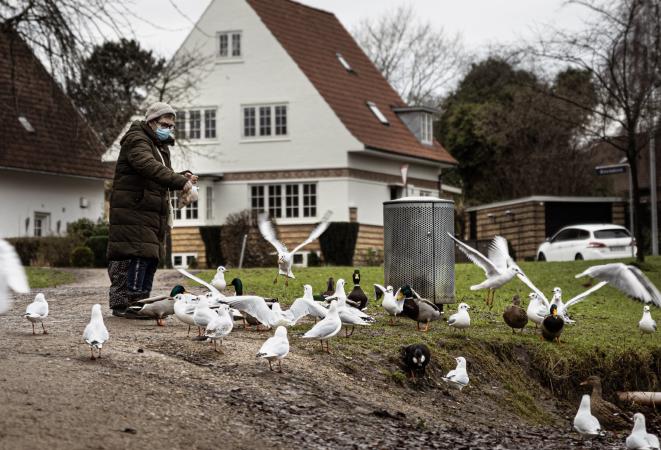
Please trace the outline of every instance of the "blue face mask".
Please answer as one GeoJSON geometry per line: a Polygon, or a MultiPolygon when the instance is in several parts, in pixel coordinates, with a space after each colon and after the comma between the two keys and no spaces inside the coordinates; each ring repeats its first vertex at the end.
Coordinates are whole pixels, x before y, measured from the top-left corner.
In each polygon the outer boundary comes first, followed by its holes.
{"type": "Polygon", "coordinates": [[[171,134],[169,129],[165,128],[159,128],[161,127],[157,128],[155,132],[157,137],[160,141],[164,141],[170,138],[171,134]]]}

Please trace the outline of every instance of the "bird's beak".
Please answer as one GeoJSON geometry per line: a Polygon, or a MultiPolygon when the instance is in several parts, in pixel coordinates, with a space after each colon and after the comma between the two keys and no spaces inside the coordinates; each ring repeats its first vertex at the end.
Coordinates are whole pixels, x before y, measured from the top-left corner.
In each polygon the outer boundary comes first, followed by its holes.
{"type": "Polygon", "coordinates": [[[400,300],[404,298],[404,296],[402,292],[401,291],[397,294],[396,299],[399,300],[400,300]]]}

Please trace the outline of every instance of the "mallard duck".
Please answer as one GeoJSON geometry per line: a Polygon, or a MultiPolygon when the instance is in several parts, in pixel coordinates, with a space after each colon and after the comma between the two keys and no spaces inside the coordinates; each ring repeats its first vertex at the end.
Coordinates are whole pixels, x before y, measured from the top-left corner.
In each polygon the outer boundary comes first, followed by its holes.
{"type": "Polygon", "coordinates": [[[546,316],[542,322],[541,326],[542,330],[542,337],[548,341],[556,341],[560,344],[560,336],[562,332],[564,326],[564,322],[562,318],[558,315],[557,309],[557,305],[553,304],[550,308],[550,314],[546,316]]]}
{"type": "Polygon", "coordinates": [[[320,295],[323,297],[322,300],[326,298],[327,297],[333,296],[335,292],[335,282],[333,277],[329,277],[327,281],[327,289],[320,295]]]}
{"type": "Polygon", "coordinates": [[[600,377],[594,375],[589,377],[580,384],[583,386],[587,385],[592,387],[591,397],[590,395],[592,413],[606,429],[610,431],[627,429],[629,424],[625,417],[624,413],[615,405],[605,400],[602,395],[602,386],[600,377]]]}
{"type": "Polygon", "coordinates": [[[426,323],[424,332],[428,331],[430,322],[440,319],[441,313],[440,309],[434,304],[428,300],[421,298],[410,286],[406,285],[400,289],[405,298],[401,315],[416,321],[417,330],[420,331],[420,323],[422,322],[426,323]]]}
{"type": "Polygon", "coordinates": [[[425,344],[414,344],[400,348],[400,352],[402,365],[406,372],[411,374],[411,378],[415,380],[417,375],[419,377],[424,377],[426,368],[431,359],[430,349],[425,344]]]}
{"type": "Polygon", "coordinates": [[[128,308],[141,316],[154,318],[156,320],[157,326],[165,326],[163,319],[175,313],[174,309],[175,301],[174,297],[179,294],[182,294],[186,292],[184,287],[180,285],[175,285],[171,291],[169,296],[157,296],[139,300],[136,301],[128,308]]]}
{"type": "Polygon", "coordinates": [[[522,331],[528,322],[528,318],[527,313],[520,305],[520,299],[518,295],[515,295],[512,299],[512,304],[506,307],[503,314],[503,318],[505,322],[508,326],[512,328],[512,332],[514,333],[516,328],[522,331]]]}
{"type": "Polygon", "coordinates": [[[32,334],[35,335],[35,323],[41,323],[43,332],[43,334],[48,334],[46,330],[44,325],[43,320],[48,316],[49,310],[48,304],[43,293],[38,293],[35,297],[34,301],[27,306],[25,314],[22,316],[32,323],[32,334]]]}
{"type": "Polygon", "coordinates": [[[360,271],[357,269],[355,269],[352,277],[353,279],[354,287],[347,297],[347,298],[355,303],[358,309],[363,310],[367,306],[368,300],[367,296],[360,286],[360,279],[361,281],[360,271]]]}

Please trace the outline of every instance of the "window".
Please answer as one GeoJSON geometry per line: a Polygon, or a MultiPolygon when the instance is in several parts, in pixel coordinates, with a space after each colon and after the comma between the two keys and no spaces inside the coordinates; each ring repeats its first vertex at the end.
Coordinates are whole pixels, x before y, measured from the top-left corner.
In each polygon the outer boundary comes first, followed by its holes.
{"type": "Polygon", "coordinates": [[[567,229],[558,233],[552,240],[552,242],[559,242],[566,241],[577,240],[579,235],[579,230],[577,229],[567,229]]]}
{"type": "Polygon", "coordinates": [[[249,106],[243,107],[243,137],[262,137],[266,138],[274,136],[287,136],[288,131],[287,110],[287,105],[258,105],[256,106],[249,106]]]}
{"type": "Polygon", "coordinates": [[[244,137],[254,137],[256,134],[256,111],[254,107],[247,107],[243,109],[244,113],[244,131],[243,133],[244,137]]]}
{"type": "Polygon", "coordinates": [[[352,68],[345,58],[344,58],[342,54],[338,52],[336,55],[340,63],[346,71],[353,72],[353,70],[352,68]]]}
{"type": "Polygon", "coordinates": [[[213,187],[211,186],[207,186],[206,189],[206,219],[211,220],[209,219],[213,219],[213,187]]]}
{"type": "Polygon", "coordinates": [[[288,218],[299,217],[299,184],[289,184],[285,186],[286,191],[285,204],[286,208],[285,212],[285,216],[288,218]]]}
{"type": "Polygon", "coordinates": [[[180,111],[176,113],[175,121],[175,125],[176,137],[179,139],[186,139],[185,131],[186,127],[186,111],[180,111]]]}
{"type": "Polygon", "coordinates": [[[182,217],[181,209],[178,208],[178,200],[176,191],[171,191],[170,193],[171,205],[172,210],[173,208],[174,214],[174,219],[179,221],[182,217]]]}
{"type": "Polygon", "coordinates": [[[305,183],[299,184],[293,184],[255,185],[250,187],[251,203],[251,209],[254,214],[267,210],[272,218],[284,218],[317,217],[317,208],[316,183],[305,183]],[[264,193],[269,193],[266,197],[264,193]]]}
{"type": "Polygon", "coordinates": [[[50,229],[50,213],[42,213],[36,212],[34,218],[34,225],[33,232],[34,236],[38,237],[45,236],[49,233],[50,229]]]}
{"type": "Polygon", "coordinates": [[[192,265],[192,264],[197,262],[197,253],[172,253],[172,263],[175,268],[183,268],[185,269],[192,265]]]}
{"type": "Polygon", "coordinates": [[[182,220],[183,217],[187,220],[193,220],[198,219],[198,201],[193,202],[189,205],[182,208],[178,208],[178,200],[176,192],[170,192],[171,203],[174,213],[174,220],[182,220]]]}
{"type": "Polygon", "coordinates": [[[419,192],[419,196],[423,197],[427,197],[431,196],[431,192],[430,191],[420,190],[419,192]]]}
{"type": "Polygon", "coordinates": [[[193,220],[198,219],[198,201],[195,201],[190,204],[182,209],[185,209],[185,215],[187,220],[193,220]]]}
{"type": "Polygon", "coordinates": [[[205,138],[216,138],[216,110],[212,109],[208,109],[204,111],[204,134],[205,138]]]}
{"type": "Polygon", "coordinates": [[[238,58],[242,56],[241,45],[241,32],[237,31],[232,32],[221,32],[217,34],[219,47],[218,48],[218,55],[222,58],[238,58]]]}
{"type": "Polygon", "coordinates": [[[259,108],[260,119],[260,136],[271,136],[271,130],[272,126],[271,121],[271,109],[272,108],[269,106],[259,108]]]}
{"type": "Polygon", "coordinates": [[[626,238],[630,237],[628,230],[624,229],[605,229],[603,230],[594,231],[594,237],[600,239],[611,239],[626,238]]]}
{"type": "Polygon", "coordinates": [[[422,143],[430,145],[433,141],[433,118],[431,114],[427,113],[422,113],[422,120],[421,139],[422,143]]]}
{"type": "Polygon", "coordinates": [[[368,100],[367,105],[372,112],[381,123],[385,125],[389,125],[389,121],[388,120],[375,103],[369,101],[368,100]]]}
{"type": "Polygon", "coordinates": [[[269,197],[269,213],[270,217],[277,218],[282,218],[282,199],[281,194],[282,192],[281,185],[268,185],[269,197]]]}
{"type": "Polygon", "coordinates": [[[191,139],[199,139],[201,136],[201,114],[199,110],[193,110],[189,112],[189,122],[188,137],[191,139]]]}

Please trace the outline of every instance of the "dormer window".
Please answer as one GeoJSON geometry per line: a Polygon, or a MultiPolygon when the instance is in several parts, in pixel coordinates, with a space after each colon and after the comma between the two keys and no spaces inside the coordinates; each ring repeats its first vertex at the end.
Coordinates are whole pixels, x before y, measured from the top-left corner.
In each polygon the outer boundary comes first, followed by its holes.
{"type": "Polygon", "coordinates": [[[389,125],[389,121],[388,120],[375,103],[369,101],[368,100],[367,105],[372,112],[375,116],[381,123],[385,125],[389,125]]]}
{"type": "Polygon", "coordinates": [[[218,57],[226,59],[236,59],[242,57],[242,33],[239,31],[228,31],[217,33],[218,49],[218,57]]]}
{"type": "Polygon", "coordinates": [[[433,142],[433,119],[432,115],[428,113],[424,113],[422,116],[421,142],[424,144],[431,145],[433,142]]]}
{"type": "Polygon", "coordinates": [[[336,55],[338,59],[338,60],[345,70],[350,71],[348,72],[353,72],[353,70],[352,68],[346,59],[344,58],[342,54],[338,52],[336,55]]]}
{"type": "Polygon", "coordinates": [[[404,107],[394,108],[393,110],[414,135],[423,145],[433,145],[433,122],[434,114],[438,114],[438,111],[432,108],[420,106],[404,107]]]}

